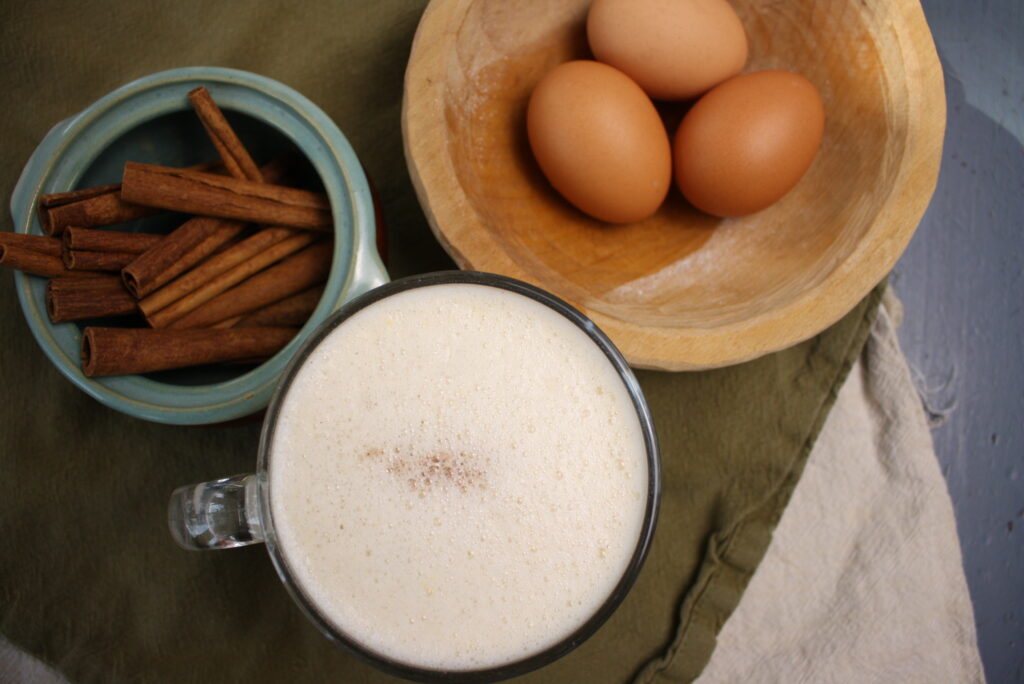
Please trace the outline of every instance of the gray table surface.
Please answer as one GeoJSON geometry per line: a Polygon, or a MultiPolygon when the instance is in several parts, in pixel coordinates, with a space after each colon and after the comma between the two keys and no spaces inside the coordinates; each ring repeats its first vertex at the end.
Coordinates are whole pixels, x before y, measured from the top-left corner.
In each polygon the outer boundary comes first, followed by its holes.
{"type": "Polygon", "coordinates": [[[1024,0],[921,0],[944,67],[948,114],[942,165],[936,193],[914,237],[890,279],[906,308],[900,339],[932,419],[934,444],[953,499],[967,580],[974,605],[980,650],[989,683],[1024,682],[1024,331],[1024,264],[1024,0]]]}

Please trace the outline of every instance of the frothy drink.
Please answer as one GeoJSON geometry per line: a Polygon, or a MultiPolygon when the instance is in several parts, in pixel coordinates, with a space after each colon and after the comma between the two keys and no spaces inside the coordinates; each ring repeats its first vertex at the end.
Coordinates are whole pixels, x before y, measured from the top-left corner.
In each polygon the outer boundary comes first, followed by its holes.
{"type": "Polygon", "coordinates": [[[615,589],[636,550],[647,505],[648,471],[643,432],[629,393],[615,368],[587,334],[554,310],[525,296],[486,285],[458,283],[404,290],[358,311],[329,334],[304,363],[280,406],[269,458],[270,502],[279,549],[296,584],[332,626],[366,649],[408,666],[444,670],[474,670],[499,666],[536,654],[569,636],[595,613],[615,589]]]}

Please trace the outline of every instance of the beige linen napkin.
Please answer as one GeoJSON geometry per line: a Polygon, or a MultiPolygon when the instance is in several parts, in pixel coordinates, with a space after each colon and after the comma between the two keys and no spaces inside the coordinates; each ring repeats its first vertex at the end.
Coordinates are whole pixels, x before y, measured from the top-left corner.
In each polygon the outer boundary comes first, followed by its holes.
{"type": "Polygon", "coordinates": [[[851,371],[826,422],[766,554],[735,611],[720,633],[716,650],[698,682],[840,682],[961,683],[985,681],[977,646],[974,620],[950,498],[934,452],[924,413],[896,336],[891,298],[880,310],[860,360],[851,371]]]}

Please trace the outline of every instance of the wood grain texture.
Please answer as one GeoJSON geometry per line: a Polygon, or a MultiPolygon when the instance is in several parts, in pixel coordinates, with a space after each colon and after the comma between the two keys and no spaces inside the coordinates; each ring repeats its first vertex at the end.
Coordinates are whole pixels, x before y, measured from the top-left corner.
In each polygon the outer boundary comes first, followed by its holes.
{"type": "MultiPolygon", "coordinates": [[[[696,211],[673,189],[664,207],[650,219],[621,227],[603,224],[576,211],[550,188],[530,155],[524,127],[525,105],[533,86],[551,67],[573,58],[588,57],[583,22],[589,2],[546,3],[539,0],[433,0],[421,20],[406,72],[403,129],[410,174],[435,235],[461,267],[502,273],[537,284],[572,302],[599,324],[635,366],[673,370],[696,369],[726,365],[753,358],[815,335],[847,312],[888,273],[910,239],[934,189],[940,159],[945,115],[941,68],[917,0],[890,3],[776,2],[749,0],[735,3],[750,40],[752,57],[746,69],[789,68],[809,78],[820,90],[826,105],[826,133],[819,155],[801,183],[774,207],[743,219],[721,220],[696,211]]],[[[666,105],[661,110],[671,131],[681,115],[678,106],[666,105]]]]}

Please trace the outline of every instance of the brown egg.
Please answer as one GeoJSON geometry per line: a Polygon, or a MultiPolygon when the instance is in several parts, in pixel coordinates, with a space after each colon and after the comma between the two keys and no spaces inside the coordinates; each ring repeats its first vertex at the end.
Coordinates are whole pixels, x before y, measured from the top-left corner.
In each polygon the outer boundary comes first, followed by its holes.
{"type": "Polygon", "coordinates": [[[638,221],[653,214],[664,199],[670,186],[672,173],[671,148],[667,132],[652,102],[632,80],[613,67],[593,61],[580,60],[561,64],[546,75],[533,91],[528,105],[527,124],[530,147],[543,172],[554,188],[579,209],[598,219],[615,223],[638,221]]]}
{"type": "Polygon", "coordinates": [[[806,78],[791,72],[771,70],[749,73],[731,78],[705,94],[690,110],[681,122],[674,140],[674,166],[676,183],[686,198],[699,209],[719,217],[737,217],[757,212],[776,202],[794,187],[810,166],[820,145],[824,129],[824,108],[818,91],[806,78]]]}
{"type": "Polygon", "coordinates": [[[742,70],[747,59],[748,45],[742,24],[729,3],[724,0],[595,0],[588,11],[587,24],[588,43],[597,59],[619,69],[631,77],[652,97],[657,99],[676,100],[693,98],[742,70]]]}

